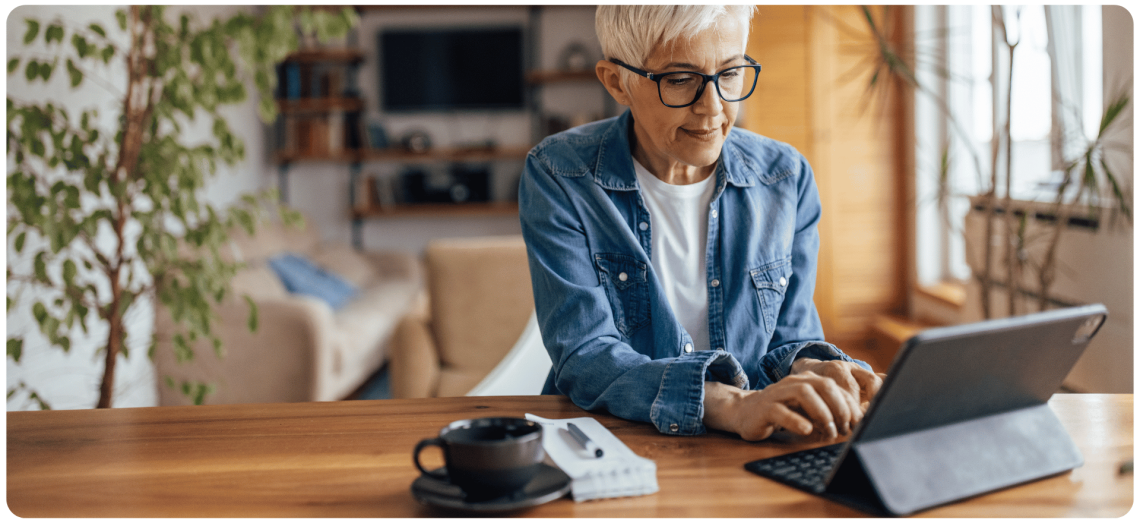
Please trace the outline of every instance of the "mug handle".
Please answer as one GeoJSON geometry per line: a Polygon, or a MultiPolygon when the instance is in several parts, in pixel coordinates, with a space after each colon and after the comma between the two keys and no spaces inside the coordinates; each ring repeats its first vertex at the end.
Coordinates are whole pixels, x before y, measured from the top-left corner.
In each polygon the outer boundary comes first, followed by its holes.
{"type": "Polygon", "coordinates": [[[425,447],[432,446],[436,446],[443,450],[445,443],[441,438],[431,438],[418,441],[414,451],[413,458],[415,466],[425,475],[444,481],[448,481],[448,475],[426,470],[421,464],[419,458],[421,452],[425,447]]]}

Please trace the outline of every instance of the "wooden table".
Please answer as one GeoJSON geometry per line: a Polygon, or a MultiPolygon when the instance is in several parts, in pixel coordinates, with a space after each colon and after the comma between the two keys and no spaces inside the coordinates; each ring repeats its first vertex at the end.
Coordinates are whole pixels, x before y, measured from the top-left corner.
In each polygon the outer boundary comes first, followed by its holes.
{"type": "MultiPolygon", "coordinates": [[[[550,418],[590,416],[564,397],[468,398],[28,412],[7,413],[7,503],[11,511],[22,517],[178,517],[183,516],[396,517],[453,515],[418,504],[408,490],[417,473],[410,456],[416,441],[433,436],[449,421],[473,417],[537,415],[550,418]]],[[[647,496],[576,503],[567,497],[517,514],[523,516],[552,517],[801,517],[864,516],[860,513],[744,471],[743,463],[819,444],[750,443],[723,432],[688,438],[662,435],[650,426],[603,415],[592,415],[636,452],[657,462],[660,492],[647,496]]],[[[1072,472],[921,513],[928,516],[1059,516],[1118,517],[1131,510],[1134,477],[1118,474],[1118,466],[1133,455],[1133,395],[1058,394],[1050,403],[1084,454],[1086,464],[1072,472]]],[[[437,452],[423,457],[440,460],[437,452]]]]}

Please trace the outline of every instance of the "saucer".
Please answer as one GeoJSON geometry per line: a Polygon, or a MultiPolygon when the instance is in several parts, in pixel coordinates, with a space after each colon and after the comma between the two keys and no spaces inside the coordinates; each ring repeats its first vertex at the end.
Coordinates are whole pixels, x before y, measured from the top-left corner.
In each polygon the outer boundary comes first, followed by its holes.
{"type": "MultiPolygon", "coordinates": [[[[412,484],[411,491],[414,498],[422,504],[436,507],[477,512],[506,512],[536,506],[565,496],[571,489],[571,479],[560,469],[543,463],[534,478],[520,490],[492,499],[473,501],[465,500],[465,494],[461,488],[448,482],[424,475],[419,476],[412,484]]],[[[442,468],[432,472],[444,472],[446,468],[442,468]]]]}

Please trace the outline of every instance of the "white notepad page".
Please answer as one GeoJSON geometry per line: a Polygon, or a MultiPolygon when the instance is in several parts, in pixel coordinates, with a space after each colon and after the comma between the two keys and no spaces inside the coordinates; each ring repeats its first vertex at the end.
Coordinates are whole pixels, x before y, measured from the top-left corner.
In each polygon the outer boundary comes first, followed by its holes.
{"type": "Polygon", "coordinates": [[[637,455],[595,419],[588,417],[555,420],[542,418],[528,413],[525,418],[543,426],[543,447],[550,459],[572,479],[572,496],[575,501],[604,498],[645,495],[658,491],[655,462],[637,455]],[[573,423],[604,451],[603,457],[598,458],[586,452],[567,431],[567,423],[573,423]]]}

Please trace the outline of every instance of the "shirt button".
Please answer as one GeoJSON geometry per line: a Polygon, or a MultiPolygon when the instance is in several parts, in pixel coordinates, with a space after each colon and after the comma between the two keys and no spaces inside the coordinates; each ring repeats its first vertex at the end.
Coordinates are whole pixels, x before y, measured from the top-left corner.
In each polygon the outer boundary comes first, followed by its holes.
{"type": "Polygon", "coordinates": [[[715,210],[712,210],[710,214],[712,218],[717,218],[718,214],[718,211],[714,209],[715,210]]]}
{"type": "Polygon", "coordinates": [[[786,286],[787,284],[787,279],[784,277],[780,277],[779,281],[779,285],[782,286],[786,286]]]}
{"type": "Polygon", "coordinates": [[[710,282],[710,284],[713,288],[714,286],[714,288],[719,286],[720,284],[719,280],[715,279],[710,282]]]}
{"type": "Polygon", "coordinates": [[[671,424],[669,428],[671,432],[677,432],[679,431],[679,427],[678,424],[674,423],[672,424],[671,424]]]}
{"type": "Polygon", "coordinates": [[[643,231],[647,230],[649,226],[650,225],[646,222],[641,222],[639,225],[639,229],[643,231]]]}
{"type": "Polygon", "coordinates": [[[618,275],[618,279],[623,282],[627,281],[628,277],[627,273],[623,272],[622,272],[618,275]]]}
{"type": "Polygon", "coordinates": [[[690,343],[686,343],[683,349],[685,353],[691,353],[693,350],[693,345],[690,343]]]}

